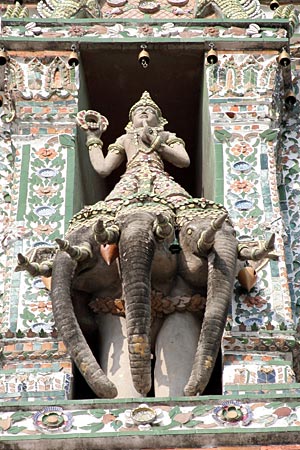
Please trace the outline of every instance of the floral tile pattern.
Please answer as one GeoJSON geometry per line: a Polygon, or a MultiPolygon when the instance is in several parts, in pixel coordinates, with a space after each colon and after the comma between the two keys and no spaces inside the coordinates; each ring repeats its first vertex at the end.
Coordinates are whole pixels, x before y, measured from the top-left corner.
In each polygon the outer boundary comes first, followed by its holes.
{"type": "Polygon", "coordinates": [[[88,408],[86,404],[79,407],[75,405],[56,406],[47,406],[31,411],[24,409],[17,412],[1,411],[0,420],[0,425],[2,429],[2,439],[15,435],[19,437],[29,435],[35,436],[55,434],[58,439],[63,432],[65,439],[73,439],[79,435],[82,439],[86,436],[95,437],[105,436],[120,437],[124,432],[128,435],[140,435],[144,433],[152,435],[184,433],[188,434],[192,432],[200,435],[205,432],[212,433],[217,430],[232,429],[247,430],[255,432],[266,432],[271,429],[282,430],[287,427],[299,429],[300,421],[300,412],[298,400],[285,400],[284,398],[273,401],[264,400],[243,402],[239,400],[235,400],[196,402],[185,405],[182,401],[172,406],[163,400],[159,403],[138,404],[122,403],[109,407],[95,404],[93,408],[88,408]],[[135,420],[136,412],[143,410],[143,424],[135,420]],[[154,418],[149,418],[152,413],[154,418]]]}
{"type": "MultiPolygon", "coordinates": [[[[249,292],[236,281],[230,316],[226,332],[235,341],[235,336],[244,335],[245,339],[254,334],[258,336],[259,343],[256,349],[267,351],[273,346],[277,349],[274,337],[282,332],[295,329],[293,300],[289,287],[289,280],[292,274],[288,274],[289,262],[287,252],[287,229],[292,225],[285,220],[286,214],[282,207],[283,185],[278,193],[277,182],[277,152],[278,138],[288,131],[281,133],[278,127],[282,106],[280,99],[281,92],[280,75],[275,58],[271,54],[259,55],[219,55],[219,63],[207,68],[211,115],[217,145],[222,145],[224,201],[237,231],[239,241],[250,241],[254,239],[268,239],[273,232],[276,237],[276,251],[279,261],[271,261],[254,267],[257,271],[257,281],[249,292]],[[270,344],[264,345],[262,337],[264,332],[273,334],[269,336],[270,344]],[[273,103],[270,94],[273,90],[273,103]]],[[[234,362],[228,348],[228,340],[224,340],[224,386],[232,384],[279,383],[296,381],[292,366],[285,361],[288,354],[290,360],[292,353],[275,353],[279,360],[276,365],[264,363],[262,355],[255,358],[252,354],[250,365],[248,350],[238,349],[234,362]]],[[[291,168],[296,164],[289,161],[291,168]]],[[[287,352],[292,349],[287,345],[287,352]]]]}
{"type": "Polygon", "coordinates": [[[55,238],[64,235],[65,222],[72,213],[66,204],[71,204],[69,196],[72,192],[66,193],[67,174],[74,163],[75,131],[74,117],[77,112],[77,91],[74,68],[69,68],[65,59],[55,57],[42,60],[33,57],[29,62],[23,58],[9,59],[11,77],[7,77],[3,93],[8,99],[11,88],[16,91],[15,113],[22,118],[14,134],[10,135],[5,113],[0,118],[0,129],[3,134],[0,171],[2,169],[0,206],[3,217],[1,224],[3,237],[0,252],[0,277],[2,298],[0,316],[0,332],[4,338],[3,348],[5,357],[0,372],[1,383],[0,397],[4,399],[34,395],[44,396],[47,390],[50,397],[67,398],[70,388],[70,378],[72,371],[71,359],[65,354],[57,363],[53,349],[53,340],[55,336],[51,302],[48,292],[41,279],[34,279],[23,272],[15,272],[18,252],[24,254],[32,247],[53,246],[55,238]],[[53,382],[45,383],[44,369],[53,382]],[[4,339],[11,339],[10,344],[6,345],[4,339]],[[54,96],[49,103],[44,100],[54,96]],[[68,379],[68,387],[65,381],[54,381],[68,379]],[[43,343],[37,342],[40,338],[44,339],[43,343]],[[35,339],[35,349],[31,348],[35,339]],[[11,376],[11,371],[16,371],[15,375],[11,376]],[[31,382],[27,381],[30,374],[31,382]]]}

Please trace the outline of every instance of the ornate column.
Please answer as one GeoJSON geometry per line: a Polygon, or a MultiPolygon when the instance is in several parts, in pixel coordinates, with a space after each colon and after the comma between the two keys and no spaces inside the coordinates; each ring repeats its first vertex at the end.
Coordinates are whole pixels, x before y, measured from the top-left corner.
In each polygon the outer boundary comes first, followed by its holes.
{"type": "Polygon", "coordinates": [[[289,290],[285,251],[285,225],[282,218],[277,185],[277,146],[279,142],[279,120],[281,112],[283,87],[281,69],[277,62],[277,52],[261,52],[252,54],[228,53],[219,56],[219,63],[208,68],[208,85],[210,96],[210,108],[215,137],[217,188],[217,200],[224,203],[229,211],[241,242],[255,239],[266,239],[274,232],[276,236],[276,252],[279,260],[253,264],[258,277],[249,291],[237,281],[235,286],[232,308],[223,342],[224,361],[223,384],[224,393],[243,393],[250,391],[266,392],[271,389],[288,389],[295,380],[292,351],[295,346],[295,328],[292,311],[292,302],[289,290]]]}
{"type": "Polygon", "coordinates": [[[72,365],[63,345],[58,339],[53,320],[51,303],[47,286],[50,279],[33,278],[25,272],[14,272],[18,253],[26,254],[29,248],[45,246],[55,247],[55,238],[64,234],[66,224],[73,213],[73,192],[77,187],[75,181],[75,141],[76,131],[74,120],[77,110],[77,86],[75,82],[75,69],[68,66],[65,53],[20,53],[15,57],[12,52],[3,73],[3,106],[0,111],[1,153],[1,240],[0,269],[2,297],[1,307],[2,365],[0,372],[0,399],[38,397],[47,399],[66,398],[70,388],[72,365]]]}

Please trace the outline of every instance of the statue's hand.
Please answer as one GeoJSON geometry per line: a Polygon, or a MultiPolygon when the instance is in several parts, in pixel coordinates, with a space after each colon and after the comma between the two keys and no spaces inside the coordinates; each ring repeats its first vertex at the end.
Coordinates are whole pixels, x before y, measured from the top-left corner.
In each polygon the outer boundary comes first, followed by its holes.
{"type": "Polygon", "coordinates": [[[143,121],[143,130],[141,135],[141,139],[146,145],[151,146],[151,145],[156,138],[157,136],[157,132],[152,127],[147,124],[147,121],[143,121]]]}
{"type": "Polygon", "coordinates": [[[106,130],[109,123],[106,117],[103,116],[99,113],[95,111],[91,110],[83,110],[78,113],[76,119],[77,124],[87,133],[87,140],[90,138],[96,138],[100,139],[102,133],[106,130]]]}
{"type": "Polygon", "coordinates": [[[147,145],[150,147],[154,144],[156,143],[156,147],[162,144],[167,140],[168,134],[166,131],[157,132],[156,129],[148,125],[146,121],[143,121],[143,131],[141,136],[141,140],[147,145]]]}
{"type": "Polygon", "coordinates": [[[100,139],[102,135],[103,131],[102,132],[101,128],[94,128],[86,130],[86,139],[87,143],[90,139],[94,138],[96,138],[100,139]]]}

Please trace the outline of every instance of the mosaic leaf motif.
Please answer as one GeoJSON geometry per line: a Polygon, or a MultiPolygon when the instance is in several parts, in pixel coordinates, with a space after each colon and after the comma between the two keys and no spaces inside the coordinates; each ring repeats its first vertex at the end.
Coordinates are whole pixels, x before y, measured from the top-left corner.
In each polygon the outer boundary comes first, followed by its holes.
{"type": "Polygon", "coordinates": [[[202,416],[203,415],[208,414],[208,412],[212,410],[212,407],[209,405],[201,405],[197,406],[192,410],[194,417],[198,416],[202,416]]]}
{"type": "Polygon", "coordinates": [[[278,130],[270,129],[269,130],[265,130],[265,131],[261,133],[261,138],[267,140],[265,141],[270,141],[270,142],[275,140],[276,139],[278,134],[278,130]]]}
{"type": "Polygon", "coordinates": [[[258,378],[257,379],[258,383],[275,383],[276,381],[276,373],[274,369],[273,370],[266,372],[263,370],[258,370],[257,375],[258,378]]]}
{"type": "Polygon", "coordinates": [[[74,147],[75,142],[74,141],[74,137],[66,134],[63,134],[59,135],[59,141],[62,146],[69,147],[74,147]]]}
{"type": "Polygon", "coordinates": [[[9,430],[9,433],[15,435],[20,433],[25,430],[26,430],[26,427],[22,427],[14,426],[15,427],[11,427],[9,430]]]}
{"type": "Polygon", "coordinates": [[[110,414],[111,414],[117,417],[118,416],[126,411],[127,408],[123,407],[125,408],[122,408],[110,410],[110,414]]]}
{"type": "Polygon", "coordinates": [[[117,431],[123,424],[124,423],[120,420],[116,420],[112,422],[111,421],[110,425],[113,429],[117,431]]]}
{"type": "Polygon", "coordinates": [[[228,141],[231,137],[231,133],[224,129],[220,130],[215,130],[215,135],[216,139],[220,142],[228,141]]]}
{"type": "Polygon", "coordinates": [[[81,427],[80,428],[80,429],[85,430],[87,430],[93,433],[97,432],[103,429],[104,427],[103,421],[98,423],[94,423],[81,427]]]}
{"type": "Polygon", "coordinates": [[[94,410],[89,410],[89,414],[90,414],[95,417],[100,419],[100,417],[101,419],[106,412],[104,409],[96,409],[94,410]]]}
{"type": "Polygon", "coordinates": [[[180,413],[180,408],[177,406],[174,407],[174,409],[173,407],[169,413],[170,418],[173,419],[176,415],[180,413]]]}
{"type": "Polygon", "coordinates": [[[186,426],[184,427],[192,428],[196,427],[198,425],[203,424],[203,421],[191,420],[184,424],[186,426]]]}

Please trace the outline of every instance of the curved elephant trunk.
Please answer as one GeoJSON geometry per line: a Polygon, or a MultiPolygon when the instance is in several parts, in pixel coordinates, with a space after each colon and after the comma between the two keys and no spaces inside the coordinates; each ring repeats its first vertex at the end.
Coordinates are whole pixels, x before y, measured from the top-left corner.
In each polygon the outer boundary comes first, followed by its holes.
{"type": "Polygon", "coordinates": [[[137,391],[143,395],[147,394],[151,387],[151,341],[150,337],[151,315],[151,267],[155,246],[154,236],[152,231],[153,219],[148,229],[144,219],[138,220],[133,220],[128,227],[122,228],[119,244],[120,262],[122,277],[123,297],[125,301],[125,309],[127,325],[127,333],[130,363],[133,383],[137,391]]]}
{"type": "Polygon", "coordinates": [[[184,391],[185,395],[190,396],[198,394],[202,394],[209,380],[215,364],[227,318],[228,310],[232,296],[233,287],[235,276],[237,257],[237,242],[230,230],[227,232],[224,226],[222,232],[216,234],[214,246],[208,257],[207,303],[202,327],[191,375],[184,391]]]}
{"type": "Polygon", "coordinates": [[[62,338],[71,357],[89,385],[98,397],[113,398],[117,395],[117,390],[113,383],[108,379],[98,364],[86,341],[76,318],[71,298],[71,283],[77,263],[73,260],[64,252],[58,252],[53,265],[52,276],[52,284],[53,288],[51,293],[53,310],[54,317],[57,328],[62,338]]]}

